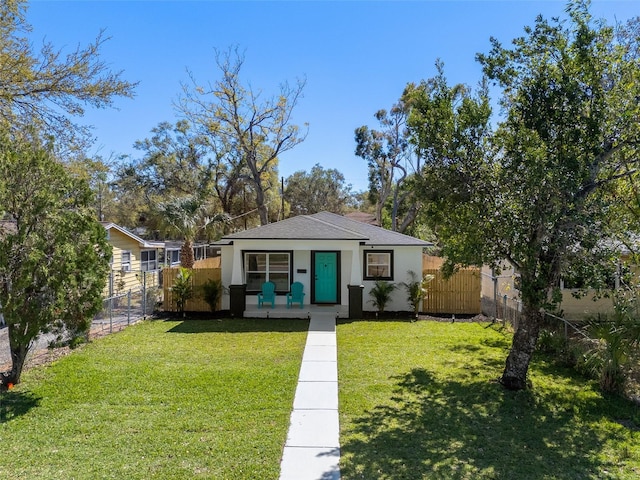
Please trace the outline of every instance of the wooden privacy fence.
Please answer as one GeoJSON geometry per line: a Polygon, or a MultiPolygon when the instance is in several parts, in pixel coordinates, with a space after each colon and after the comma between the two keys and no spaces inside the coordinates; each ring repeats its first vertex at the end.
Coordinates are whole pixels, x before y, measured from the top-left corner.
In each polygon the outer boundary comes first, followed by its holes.
{"type": "MultiPolygon", "coordinates": [[[[193,297],[186,301],[185,311],[198,312],[206,312],[211,310],[209,304],[204,300],[203,295],[202,286],[209,280],[221,281],[221,268],[195,268],[191,270],[192,274],[193,297]]],[[[176,303],[173,297],[172,287],[176,278],[180,272],[180,268],[165,268],[162,272],[163,278],[164,310],[173,312],[177,311],[176,303]]],[[[221,301],[222,295],[221,293],[216,310],[221,309],[221,301]]]]}
{"type": "Polygon", "coordinates": [[[199,260],[194,262],[194,269],[207,268],[221,268],[221,257],[217,256],[215,257],[210,257],[205,259],[199,260]]]}
{"type": "Polygon", "coordinates": [[[422,312],[436,314],[481,314],[481,278],[480,269],[476,268],[461,269],[451,277],[445,280],[440,268],[443,262],[441,258],[424,255],[423,260],[423,275],[432,275],[433,279],[426,285],[427,292],[422,303],[422,312]]]}

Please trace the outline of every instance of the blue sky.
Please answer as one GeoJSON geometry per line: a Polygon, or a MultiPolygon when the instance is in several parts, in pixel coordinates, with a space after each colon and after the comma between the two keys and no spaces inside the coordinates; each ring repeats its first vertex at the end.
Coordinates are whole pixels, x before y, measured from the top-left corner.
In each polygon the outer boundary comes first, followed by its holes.
{"type": "MultiPolygon", "coordinates": [[[[26,17],[33,27],[31,37],[37,47],[44,39],[65,50],[93,41],[102,28],[110,38],[102,50],[102,58],[115,70],[122,70],[125,80],[140,82],[134,99],[117,100],[117,109],[90,110],[81,121],[94,127],[96,142],[92,153],[107,158],[124,154],[138,159],[142,153],[133,148],[134,142],[150,136],[151,129],[162,121],[174,122],[178,118],[173,106],[181,90],[181,82],[188,82],[187,69],[191,70],[199,82],[214,81],[220,77],[214,61],[214,48],[223,49],[236,45],[246,53],[241,80],[268,95],[276,94],[280,83],[306,77],[304,96],[294,112],[294,124],[309,124],[308,136],[304,142],[280,157],[280,175],[286,177],[299,170],[309,171],[316,163],[339,170],[356,191],[367,189],[366,162],[355,155],[354,129],[363,125],[377,128],[373,113],[382,108],[389,109],[400,96],[405,84],[434,76],[436,59],[442,59],[450,83],[460,82],[475,86],[482,75],[474,55],[489,51],[489,39],[492,35],[505,44],[522,34],[524,25],[532,25],[537,14],[548,17],[565,15],[566,2],[558,0],[534,1],[500,1],[462,0],[440,1],[205,1],[90,1],[31,0],[26,17]]],[[[640,14],[637,0],[595,0],[591,10],[595,17],[623,21],[640,14]]]]}

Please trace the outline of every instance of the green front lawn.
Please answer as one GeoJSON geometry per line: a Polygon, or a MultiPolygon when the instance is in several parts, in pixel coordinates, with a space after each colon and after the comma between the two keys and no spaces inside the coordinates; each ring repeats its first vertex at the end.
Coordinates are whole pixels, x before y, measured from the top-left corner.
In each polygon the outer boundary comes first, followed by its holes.
{"type": "Polygon", "coordinates": [[[338,345],[342,470],[343,480],[372,479],[414,480],[419,479],[635,479],[640,477],[640,410],[629,402],[601,395],[596,385],[538,356],[531,367],[532,390],[525,392],[506,392],[495,380],[501,375],[511,338],[496,327],[474,323],[398,322],[363,322],[343,323],[338,326],[338,345]]]}
{"type": "Polygon", "coordinates": [[[133,326],[117,334],[98,340],[50,366],[25,372],[21,385],[0,397],[0,436],[4,458],[0,466],[0,479],[272,479],[277,477],[309,322],[297,320],[213,320],[208,321],[153,321],[133,326]]]}

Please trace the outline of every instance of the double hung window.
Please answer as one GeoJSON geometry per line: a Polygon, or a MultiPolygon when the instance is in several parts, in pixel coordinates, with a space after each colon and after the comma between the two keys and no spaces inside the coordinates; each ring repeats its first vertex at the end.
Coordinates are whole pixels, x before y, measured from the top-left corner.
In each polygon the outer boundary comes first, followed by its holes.
{"type": "Polygon", "coordinates": [[[393,280],[393,251],[364,251],[364,266],[365,270],[364,275],[364,280],[393,280]]]}
{"type": "Polygon", "coordinates": [[[289,291],[291,275],[291,252],[245,252],[244,256],[245,268],[245,280],[247,287],[247,291],[260,291],[264,282],[269,281],[273,282],[276,286],[276,291],[284,292],[289,291]]]}
{"type": "Polygon", "coordinates": [[[123,250],[121,253],[121,270],[127,272],[131,271],[131,251],[123,250]]]}
{"type": "Polygon", "coordinates": [[[157,254],[156,250],[142,250],[141,253],[141,271],[153,271],[157,270],[157,254]]]}

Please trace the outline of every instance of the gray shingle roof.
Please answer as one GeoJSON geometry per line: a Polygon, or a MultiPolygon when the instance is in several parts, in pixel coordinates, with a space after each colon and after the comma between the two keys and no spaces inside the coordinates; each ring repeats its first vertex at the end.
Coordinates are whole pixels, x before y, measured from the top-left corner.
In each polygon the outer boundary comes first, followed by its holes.
{"type": "Polygon", "coordinates": [[[228,243],[234,240],[246,239],[285,240],[354,240],[367,245],[408,246],[429,246],[433,244],[399,233],[390,231],[376,226],[363,223],[335,214],[327,212],[320,212],[312,215],[303,215],[294,217],[278,222],[224,236],[219,243],[228,243]]]}

